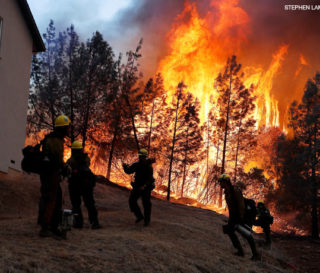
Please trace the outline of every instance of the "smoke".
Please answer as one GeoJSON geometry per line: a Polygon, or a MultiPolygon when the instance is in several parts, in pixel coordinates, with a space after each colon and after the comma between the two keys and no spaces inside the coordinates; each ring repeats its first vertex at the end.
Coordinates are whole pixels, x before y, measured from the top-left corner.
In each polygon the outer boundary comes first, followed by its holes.
{"type": "MultiPolygon", "coordinates": [[[[249,26],[249,32],[247,35],[247,41],[242,47],[240,60],[245,65],[261,64],[262,68],[267,69],[272,59],[272,55],[281,45],[286,44],[290,47],[283,65],[286,69],[285,75],[279,74],[279,81],[275,81],[275,89],[279,84],[282,87],[280,82],[288,82],[285,77],[293,77],[300,82],[298,78],[302,77],[305,82],[307,78],[312,76],[319,67],[320,62],[320,51],[316,49],[320,41],[320,36],[317,29],[320,24],[320,11],[285,11],[284,5],[298,4],[301,5],[313,5],[320,4],[320,1],[310,0],[300,0],[296,1],[286,0],[240,0],[239,6],[247,13],[250,19],[249,26]],[[301,64],[300,59],[301,53],[308,64],[301,64]],[[299,70],[298,76],[294,75],[299,70]]],[[[143,55],[143,67],[150,74],[156,71],[158,61],[167,53],[166,35],[170,30],[178,14],[182,12],[184,5],[184,0],[169,1],[149,0],[137,0],[134,5],[118,14],[117,21],[118,28],[117,39],[128,48],[137,43],[140,38],[144,38],[143,55]]],[[[200,15],[205,16],[210,8],[214,17],[215,13],[215,7],[211,5],[211,1],[189,1],[196,2],[200,15]]],[[[298,92],[289,85],[284,92],[298,92]]],[[[276,98],[281,99],[282,95],[276,98]]]]}
{"type": "Polygon", "coordinates": [[[153,76],[156,71],[158,63],[163,56],[167,53],[167,49],[166,44],[167,34],[170,30],[173,23],[177,15],[182,12],[184,5],[184,0],[167,1],[151,0],[136,0],[135,5],[130,7],[118,14],[116,23],[119,27],[117,32],[114,37],[118,42],[119,48],[123,49],[122,51],[133,49],[140,39],[143,39],[142,55],[143,57],[141,63],[145,77],[153,76]]]}
{"type": "MultiPolygon", "coordinates": [[[[279,108],[283,121],[289,103],[294,99],[299,100],[305,83],[320,67],[320,52],[317,48],[320,41],[318,30],[320,23],[320,10],[311,11],[285,10],[284,5],[313,5],[320,4],[320,0],[228,0],[246,12],[249,18],[248,29],[245,33],[246,37],[245,42],[241,42],[238,60],[245,66],[258,66],[267,71],[272,59],[272,55],[278,50],[281,45],[288,45],[288,52],[273,83],[272,95],[279,101],[279,108]]],[[[54,1],[44,0],[40,2],[35,0],[28,0],[33,11],[41,8],[45,11],[40,23],[41,31],[44,32],[50,18],[54,19],[58,30],[62,30],[73,24],[83,40],[89,38],[95,30],[99,30],[117,53],[134,50],[140,39],[144,40],[141,63],[145,78],[152,76],[156,72],[159,61],[165,57],[168,52],[168,45],[167,36],[178,16],[184,9],[184,0],[167,1],[159,0],[117,0],[124,3],[122,8],[110,13],[108,1],[91,0],[89,5],[87,0],[69,1],[58,0],[54,1]]],[[[228,1],[222,0],[188,0],[196,3],[200,16],[208,16],[208,11],[213,18],[213,25],[217,16],[222,16],[218,11],[218,6],[228,1]]],[[[235,31],[242,30],[238,27],[235,31]]]]}
{"type": "MultiPolygon", "coordinates": [[[[285,10],[285,5],[315,5],[320,4],[320,0],[238,0],[228,1],[236,4],[247,13],[249,20],[245,42],[242,41],[241,50],[237,51],[240,63],[246,66],[261,67],[265,72],[271,64],[273,54],[283,45],[288,45],[288,52],[284,57],[281,66],[274,79],[271,94],[278,102],[281,125],[287,122],[287,108],[293,100],[300,100],[304,89],[305,82],[314,75],[316,71],[320,70],[320,52],[317,48],[320,41],[318,30],[320,23],[320,10],[311,11],[285,10]]],[[[175,1],[139,0],[137,5],[122,12],[118,18],[120,29],[125,30],[128,35],[125,44],[132,45],[140,38],[144,38],[142,66],[146,76],[151,75],[156,71],[158,62],[168,53],[167,40],[167,35],[175,21],[177,15],[181,13],[184,7],[184,0],[175,1]],[[132,32],[132,25],[135,29],[135,33],[132,32]]],[[[211,15],[213,25],[219,16],[224,16],[217,10],[219,5],[224,4],[222,0],[208,1],[188,1],[196,3],[201,17],[211,15]]],[[[235,18],[229,18],[230,22],[235,18]]],[[[238,27],[235,31],[240,31],[238,27]]]]}

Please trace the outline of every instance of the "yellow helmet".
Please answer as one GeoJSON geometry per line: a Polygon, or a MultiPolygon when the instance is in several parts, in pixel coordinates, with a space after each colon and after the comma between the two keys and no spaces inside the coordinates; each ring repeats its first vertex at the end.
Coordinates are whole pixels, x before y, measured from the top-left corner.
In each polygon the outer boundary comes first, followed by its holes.
{"type": "Polygon", "coordinates": [[[229,181],[230,181],[230,176],[227,174],[223,174],[219,177],[218,181],[221,182],[224,180],[229,181]]]}
{"type": "Polygon", "coordinates": [[[68,116],[64,115],[59,115],[55,120],[55,122],[54,126],[57,127],[69,126],[71,122],[68,116]]]}
{"type": "Polygon", "coordinates": [[[139,156],[143,156],[147,157],[148,155],[148,151],[145,149],[140,149],[138,153],[139,156]]]}
{"type": "Polygon", "coordinates": [[[74,141],[71,146],[71,149],[82,149],[83,147],[81,142],[79,141],[74,141]]]}
{"type": "Polygon", "coordinates": [[[259,203],[264,204],[264,200],[259,200],[258,203],[259,205],[259,203]]]}

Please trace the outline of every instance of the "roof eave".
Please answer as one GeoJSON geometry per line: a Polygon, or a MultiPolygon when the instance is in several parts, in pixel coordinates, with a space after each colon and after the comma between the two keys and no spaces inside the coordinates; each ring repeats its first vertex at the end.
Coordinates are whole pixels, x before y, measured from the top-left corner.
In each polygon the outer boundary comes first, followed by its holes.
{"type": "Polygon", "coordinates": [[[21,12],[24,18],[29,30],[33,40],[33,53],[42,52],[46,51],[46,49],[43,41],[36,24],[28,4],[26,0],[17,0],[19,6],[21,10],[21,12]]]}

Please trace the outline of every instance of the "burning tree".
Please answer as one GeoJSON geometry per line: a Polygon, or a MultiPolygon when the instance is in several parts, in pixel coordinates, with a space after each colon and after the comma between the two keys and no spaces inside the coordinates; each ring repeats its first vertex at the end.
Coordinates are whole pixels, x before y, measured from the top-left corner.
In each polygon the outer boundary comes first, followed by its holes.
{"type": "Polygon", "coordinates": [[[239,90],[237,104],[235,105],[235,109],[233,118],[234,126],[235,130],[231,137],[231,142],[233,142],[235,148],[234,159],[235,163],[234,172],[234,181],[238,180],[237,179],[238,166],[245,166],[245,159],[248,159],[253,152],[257,144],[257,138],[256,121],[253,117],[253,113],[255,109],[253,91],[253,85],[252,87],[239,90]],[[242,164],[239,164],[240,156],[242,159],[242,164]]]}
{"type": "MultiPolygon", "coordinates": [[[[241,71],[241,64],[238,64],[236,60],[236,56],[232,56],[231,58],[228,58],[227,63],[225,67],[224,72],[219,74],[215,81],[215,86],[219,96],[217,102],[219,106],[219,114],[220,124],[223,124],[223,131],[224,135],[223,138],[222,161],[221,172],[224,173],[226,168],[226,163],[227,147],[231,147],[231,142],[228,138],[229,134],[233,132],[236,137],[235,170],[235,178],[238,164],[239,149],[244,147],[244,144],[254,143],[248,139],[252,138],[254,132],[255,120],[251,117],[254,109],[254,97],[252,93],[253,88],[247,89],[243,82],[244,75],[241,71]],[[248,135],[244,138],[245,132],[248,135]],[[241,140],[246,139],[247,143],[241,140]]],[[[219,198],[219,207],[222,207],[222,189],[220,189],[219,198]]]]}
{"type": "Polygon", "coordinates": [[[182,82],[180,82],[177,87],[175,95],[175,101],[173,101],[173,106],[172,111],[174,113],[174,124],[172,130],[172,144],[170,148],[171,152],[170,156],[168,184],[167,199],[170,200],[170,195],[172,172],[173,164],[175,163],[176,180],[182,173],[182,180],[180,190],[182,197],[183,195],[187,175],[188,167],[192,165],[196,162],[202,160],[202,155],[201,151],[202,147],[202,131],[200,125],[200,121],[198,117],[200,105],[197,99],[195,99],[191,93],[185,94],[184,90],[187,86],[182,82]]]}
{"type": "Polygon", "coordinates": [[[280,138],[278,142],[277,156],[278,160],[278,171],[280,176],[279,181],[279,188],[276,192],[278,206],[282,206],[283,209],[293,209],[301,212],[300,216],[305,214],[311,211],[312,225],[312,237],[319,238],[318,218],[319,188],[319,170],[318,166],[319,160],[319,149],[318,145],[319,139],[320,105],[320,74],[317,72],[313,80],[309,80],[306,85],[303,97],[301,103],[293,102],[290,109],[290,121],[289,125],[293,131],[293,139],[288,139],[284,137],[280,138]]]}
{"type": "MultiPolygon", "coordinates": [[[[223,138],[223,125],[218,117],[217,107],[213,104],[207,115],[207,119],[203,125],[202,129],[205,135],[206,165],[206,172],[203,178],[205,179],[203,188],[199,194],[198,199],[205,203],[214,202],[213,197],[214,197],[217,184],[218,177],[221,172],[221,170],[218,163],[221,141],[223,138]],[[215,160],[213,161],[210,155],[211,148],[215,148],[215,160]]],[[[213,101],[212,96],[209,101],[213,101]]]]}

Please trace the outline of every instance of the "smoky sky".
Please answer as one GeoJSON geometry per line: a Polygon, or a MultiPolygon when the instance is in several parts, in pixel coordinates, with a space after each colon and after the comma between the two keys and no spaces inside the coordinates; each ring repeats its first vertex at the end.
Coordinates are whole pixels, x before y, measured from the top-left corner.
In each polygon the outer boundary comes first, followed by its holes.
{"type": "MultiPolygon", "coordinates": [[[[246,64],[257,63],[257,58],[259,58],[258,62],[266,69],[269,65],[273,54],[281,44],[285,44],[289,45],[289,54],[288,58],[298,59],[297,55],[303,54],[310,66],[316,69],[320,69],[320,55],[317,50],[320,40],[320,11],[288,11],[284,10],[284,5],[290,5],[294,4],[305,5],[315,5],[320,4],[320,0],[240,0],[240,6],[248,13],[250,20],[247,41],[243,46],[242,53],[246,64]]],[[[182,12],[184,5],[184,0],[167,1],[159,0],[141,0],[133,2],[136,4],[121,12],[117,18],[117,22],[119,33],[115,33],[114,38],[120,39],[128,45],[133,45],[140,38],[144,38],[144,51],[145,61],[150,65],[149,70],[155,70],[158,60],[162,58],[167,51],[167,38],[166,34],[171,28],[178,14],[182,12]],[[117,36],[121,33],[125,33],[124,36],[117,36]]],[[[200,15],[204,16],[210,7],[210,0],[202,0],[189,2],[196,2],[200,15]]]]}
{"type": "MultiPolygon", "coordinates": [[[[58,30],[63,30],[73,24],[83,40],[88,39],[96,29],[101,32],[106,40],[110,43],[116,52],[123,52],[136,47],[140,38],[144,39],[142,51],[142,64],[145,74],[150,75],[156,71],[158,61],[168,52],[167,43],[167,34],[175,21],[177,15],[181,13],[184,7],[184,0],[131,0],[128,6],[118,11],[111,20],[104,20],[102,14],[103,10],[99,11],[101,3],[110,1],[95,0],[59,1],[48,1],[52,4],[45,11],[45,17],[42,16],[40,28],[43,33],[50,19],[54,20],[58,30]],[[55,6],[55,2],[60,2],[60,6],[55,6]]],[[[319,69],[320,57],[317,48],[320,38],[319,32],[320,20],[320,11],[284,11],[284,5],[296,4],[304,5],[320,4],[320,0],[240,0],[240,6],[246,11],[250,18],[249,29],[247,40],[243,45],[242,52],[242,59],[247,64],[258,63],[266,69],[270,63],[273,54],[281,44],[288,44],[291,58],[297,60],[300,53],[303,53],[307,61],[313,69],[319,69]]],[[[189,0],[196,3],[200,14],[204,16],[210,7],[210,0],[189,0]]],[[[215,0],[220,3],[224,0],[215,0]]],[[[34,2],[39,0],[28,0],[34,2]]]]}

